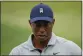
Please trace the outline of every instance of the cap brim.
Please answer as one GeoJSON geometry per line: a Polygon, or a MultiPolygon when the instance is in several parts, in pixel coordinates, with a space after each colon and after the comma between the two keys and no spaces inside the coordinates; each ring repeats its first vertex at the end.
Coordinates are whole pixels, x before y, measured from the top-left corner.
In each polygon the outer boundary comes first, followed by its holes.
{"type": "Polygon", "coordinates": [[[47,17],[36,17],[32,19],[31,18],[30,22],[34,22],[39,20],[43,20],[51,22],[53,21],[53,18],[47,17]]]}

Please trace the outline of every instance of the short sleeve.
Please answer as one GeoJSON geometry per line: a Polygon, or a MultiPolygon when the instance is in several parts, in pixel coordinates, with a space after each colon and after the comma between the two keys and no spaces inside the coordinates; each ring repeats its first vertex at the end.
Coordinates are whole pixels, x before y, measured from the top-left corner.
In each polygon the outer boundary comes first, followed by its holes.
{"type": "Polygon", "coordinates": [[[19,51],[17,47],[13,48],[11,52],[10,51],[9,55],[19,55],[19,52],[17,51],[19,51]]]}
{"type": "Polygon", "coordinates": [[[69,41],[65,43],[66,45],[67,50],[73,55],[81,55],[81,49],[77,44],[72,41],[69,41]]]}

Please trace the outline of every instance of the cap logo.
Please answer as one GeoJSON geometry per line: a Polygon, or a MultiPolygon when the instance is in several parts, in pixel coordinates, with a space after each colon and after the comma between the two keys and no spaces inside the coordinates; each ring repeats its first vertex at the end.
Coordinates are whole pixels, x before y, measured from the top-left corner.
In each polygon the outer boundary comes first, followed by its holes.
{"type": "Polygon", "coordinates": [[[43,13],[43,8],[40,8],[40,13],[43,13]]]}

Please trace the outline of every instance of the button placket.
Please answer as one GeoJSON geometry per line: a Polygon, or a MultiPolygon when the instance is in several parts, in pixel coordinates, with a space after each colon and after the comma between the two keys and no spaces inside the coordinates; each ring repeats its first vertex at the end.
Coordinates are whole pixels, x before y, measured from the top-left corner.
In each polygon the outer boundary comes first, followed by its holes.
{"type": "Polygon", "coordinates": [[[49,46],[46,47],[42,50],[41,55],[47,55],[45,54],[46,50],[49,46]]]}

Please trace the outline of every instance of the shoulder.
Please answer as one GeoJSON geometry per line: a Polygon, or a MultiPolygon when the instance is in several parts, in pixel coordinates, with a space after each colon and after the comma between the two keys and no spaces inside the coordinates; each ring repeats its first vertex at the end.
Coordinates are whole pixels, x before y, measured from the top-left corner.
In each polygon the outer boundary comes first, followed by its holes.
{"type": "Polygon", "coordinates": [[[78,45],[74,42],[70,40],[66,40],[68,39],[62,37],[56,36],[56,39],[58,43],[69,46],[70,47],[77,47],[78,45]]]}
{"type": "Polygon", "coordinates": [[[77,44],[72,41],[66,39],[58,36],[56,36],[56,40],[60,46],[61,45],[63,48],[64,49],[65,49],[72,53],[73,54],[81,54],[81,49],[77,44]]]}
{"type": "MultiPolygon", "coordinates": [[[[26,49],[27,44],[27,40],[26,42],[22,43],[19,45],[13,48],[9,55],[18,55],[25,49],[26,49]]],[[[28,46],[27,49],[28,51],[28,46]]]]}

